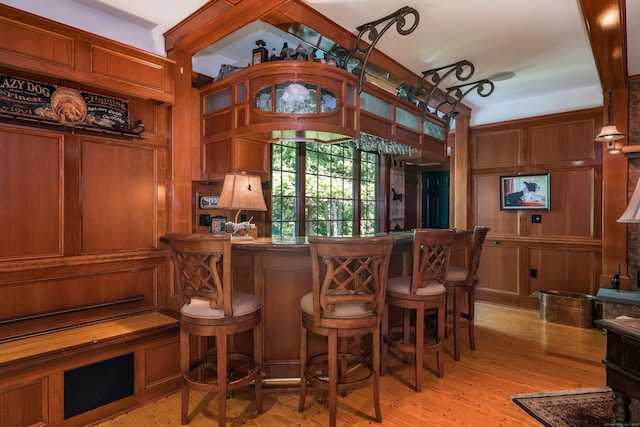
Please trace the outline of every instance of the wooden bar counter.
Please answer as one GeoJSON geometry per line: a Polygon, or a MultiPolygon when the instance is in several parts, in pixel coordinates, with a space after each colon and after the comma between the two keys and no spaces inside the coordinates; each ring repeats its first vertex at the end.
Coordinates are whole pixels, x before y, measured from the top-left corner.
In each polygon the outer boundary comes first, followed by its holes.
{"type": "MultiPolygon", "coordinates": [[[[276,238],[258,238],[254,240],[234,239],[232,260],[234,289],[254,293],[261,299],[263,306],[263,368],[266,385],[278,385],[297,384],[299,377],[300,331],[300,299],[312,289],[311,267],[309,247],[305,238],[280,239],[276,238]]],[[[389,277],[407,274],[411,263],[412,232],[396,232],[391,234],[397,238],[392,255],[389,277]]],[[[310,354],[319,353],[326,345],[321,338],[313,336],[310,342],[310,354]]],[[[249,345],[251,338],[248,334],[245,342],[236,342],[237,347],[250,349],[249,345]]]]}

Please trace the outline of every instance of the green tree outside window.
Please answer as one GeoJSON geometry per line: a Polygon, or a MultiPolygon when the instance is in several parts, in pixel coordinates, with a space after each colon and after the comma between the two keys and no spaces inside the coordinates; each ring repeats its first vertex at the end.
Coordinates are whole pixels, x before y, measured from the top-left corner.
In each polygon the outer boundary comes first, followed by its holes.
{"type": "Polygon", "coordinates": [[[283,141],[272,144],[272,237],[291,237],[303,235],[338,236],[375,234],[376,221],[378,154],[357,151],[348,143],[333,144],[319,143],[303,143],[283,141]],[[300,213],[304,211],[304,225],[300,213]],[[302,204],[298,195],[304,195],[302,204]]]}

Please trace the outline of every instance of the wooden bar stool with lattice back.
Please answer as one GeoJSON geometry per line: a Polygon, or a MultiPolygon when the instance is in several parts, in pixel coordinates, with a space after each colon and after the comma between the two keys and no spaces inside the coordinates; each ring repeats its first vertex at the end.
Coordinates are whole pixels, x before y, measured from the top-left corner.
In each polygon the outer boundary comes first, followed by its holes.
{"type": "Polygon", "coordinates": [[[391,236],[359,237],[312,237],[308,238],[311,254],[312,276],[312,292],[301,298],[301,348],[300,352],[301,376],[299,411],[303,412],[306,396],[307,384],[328,391],[329,425],[336,426],[337,396],[373,384],[374,405],[377,423],[382,421],[379,394],[380,346],[380,324],[391,252],[395,237],[391,236]],[[308,332],[328,337],[328,352],[312,356],[308,355],[308,332]],[[372,334],[371,357],[347,350],[355,337],[364,337],[372,334]]]}
{"type": "Polygon", "coordinates": [[[438,229],[414,229],[411,276],[394,277],[388,280],[386,299],[382,321],[382,359],[381,372],[383,376],[386,371],[386,360],[389,346],[403,351],[403,361],[407,363],[407,353],[413,353],[415,357],[415,371],[416,391],[420,392],[422,388],[423,353],[427,350],[436,352],[438,377],[443,377],[446,294],[444,284],[449,262],[454,230],[438,229]],[[433,311],[437,312],[437,326],[435,336],[429,340],[425,339],[425,315],[433,311]],[[389,307],[396,307],[402,309],[402,326],[389,325],[389,307]]]}
{"type": "Polygon", "coordinates": [[[261,302],[253,295],[233,291],[231,276],[231,235],[187,234],[168,233],[161,240],[169,244],[175,273],[175,284],[184,302],[181,310],[180,333],[180,358],[183,377],[181,419],[182,424],[188,424],[189,389],[207,392],[217,392],[218,426],[226,426],[226,403],[229,391],[253,384],[255,388],[257,413],[262,413],[262,394],[260,361],[262,357],[261,320],[261,302]],[[253,329],[253,356],[236,352],[229,348],[228,341],[232,335],[253,329]],[[208,349],[204,355],[192,355],[191,350],[200,347],[191,342],[191,336],[204,337],[215,337],[215,349],[208,349]]]}
{"type": "Polygon", "coordinates": [[[447,330],[452,330],[454,337],[454,357],[455,361],[460,361],[460,329],[468,329],[471,350],[475,350],[474,321],[475,289],[478,282],[477,272],[479,267],[483,243],[490,228],[477,225],[469,236],[468,231],[456,233],[459,239],[464,240],[469,249],[468,261],[467,266],[463,267],[451,265],[448,270],[445,283],[447,294],[447,319],[446,324],[447,330]]]}

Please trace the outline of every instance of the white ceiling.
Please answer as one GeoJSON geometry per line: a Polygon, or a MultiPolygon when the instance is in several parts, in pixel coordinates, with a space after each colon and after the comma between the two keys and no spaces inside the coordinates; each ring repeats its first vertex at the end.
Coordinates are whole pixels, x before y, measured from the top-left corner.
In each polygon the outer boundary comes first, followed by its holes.
{"type": "MultiPolygon", "coordinates": [[[[309,5],[348,30],[356,33],[356,27],[383,17],[405,6],[411,6],[420,13],[418,29],[406,36],[400,36],[393,26],[380,39],[377,48],[417,74],[464,59],[471,61],[476,66],[473,81],[504,72],[514,72],[516,77],[495,82],[495,92],[485,99],[470,93],[463,101],[473,109],[471,126],[534,116],[601,106],[603,97],[588,38],[577,0],[461,0],[453,1],[431,0],[304,0],[309,5]]],[[[162,34],[203,5],[209,0],[0,0],[5,4],[164,56],[164,40],[162,34]]],[[[281,48],[283,40],[292,40],[289,36],[262,24],[252,24],[233,37],[218,43],[194,57],[194,70],[216,78],[221,64],[244,66],[249,62],[256,40],[265,39],[268,48],[281,48]]],[[[628,56],[628,75],[640,75],[640,44],[632,42],[640,38],[640,6],[640,0],[627,0],[628,56]]]]}

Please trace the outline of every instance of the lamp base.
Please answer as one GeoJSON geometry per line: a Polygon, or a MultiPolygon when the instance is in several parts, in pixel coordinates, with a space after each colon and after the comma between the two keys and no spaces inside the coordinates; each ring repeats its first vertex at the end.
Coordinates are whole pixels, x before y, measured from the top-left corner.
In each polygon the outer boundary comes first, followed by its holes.
{"type": "Polygon", "coordinates": [[[233,240],[234,239],[251,240],[257,238],[258,236],[257,228],[255,224],[251,224],[250,228],[248,233],[245,229],[238,230],[237,232],[232,233],[233,240]]]}

